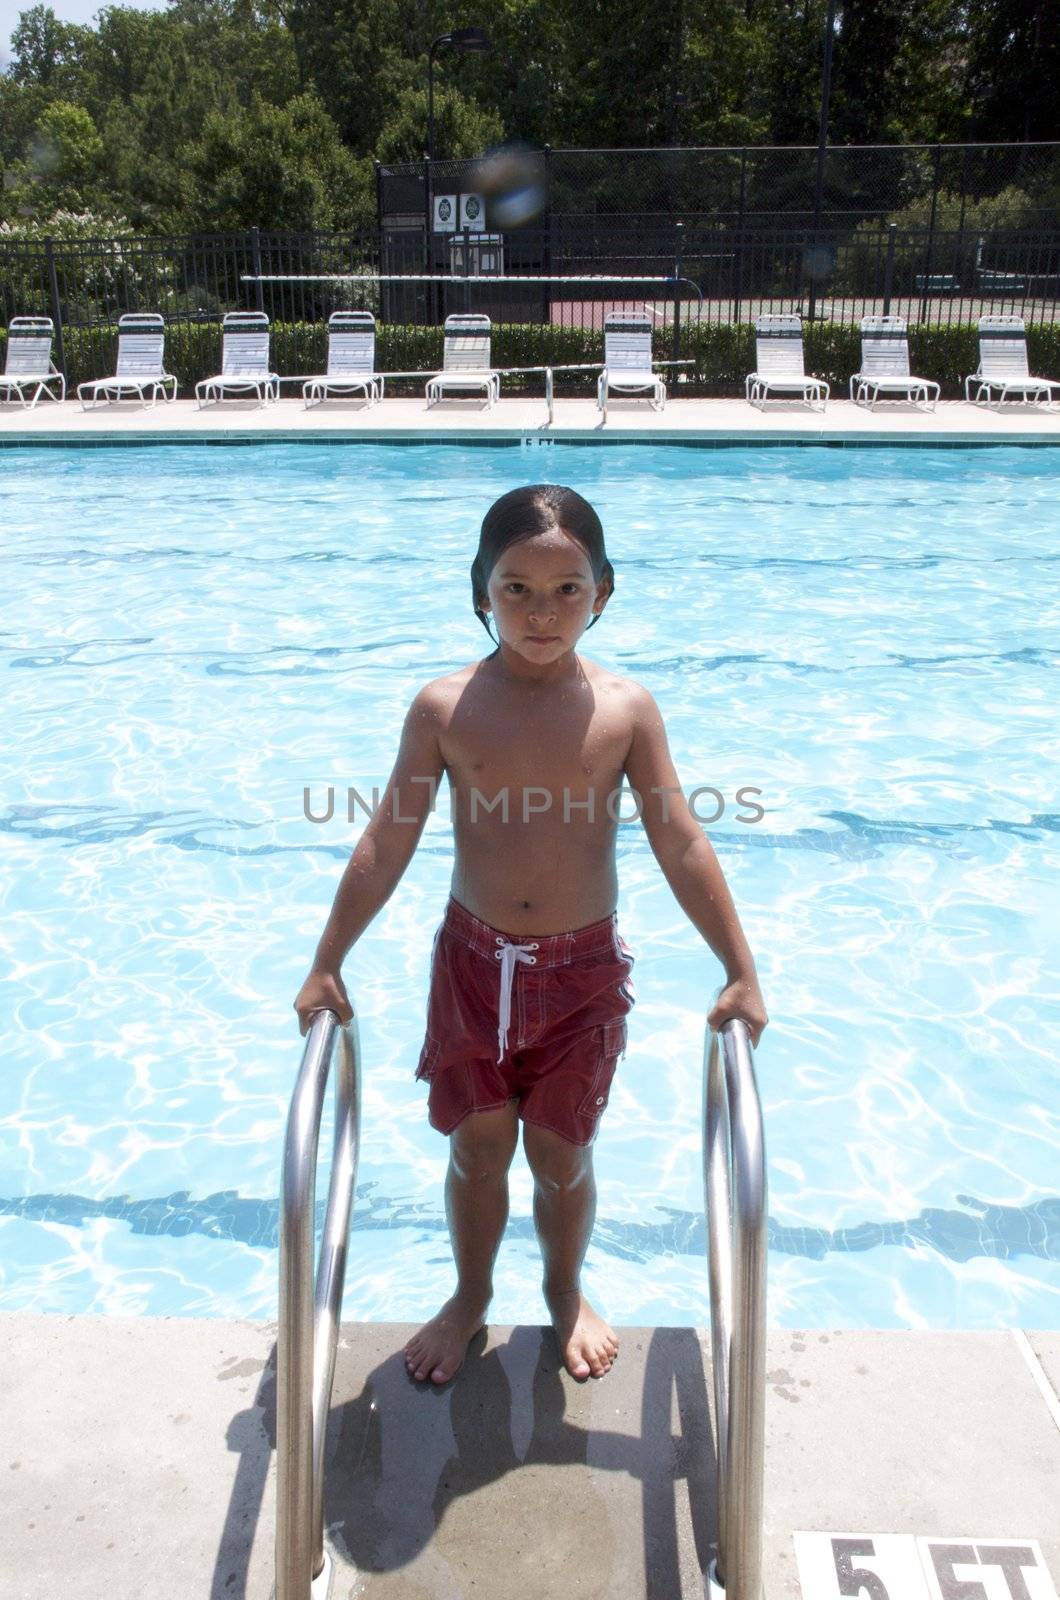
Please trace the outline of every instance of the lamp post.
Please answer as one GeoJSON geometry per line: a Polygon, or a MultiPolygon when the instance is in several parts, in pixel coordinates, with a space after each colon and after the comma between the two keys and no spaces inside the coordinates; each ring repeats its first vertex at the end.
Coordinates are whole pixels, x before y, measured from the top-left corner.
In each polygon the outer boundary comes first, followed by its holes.
{"type": "Polygon", "coordinates": [[[811,290],[809,320],[813,320],[816,313],[818,262],[819,262],[818,241],[822,203],[830,101],[836,0],[828,0],[824,35],[822,83],[814,193],[814,210],[813,217],[811,290]]]}
{"type": "MultiPolygon", "coordinates": [[[[426,210],[425,263],[428,271],[432,270],[433,249],[432,244],[433,214],[432,191],[434,146],[433,68],[435,54],[447,46],[460,53],[488,51],[493,47],[485,31],[477,26],[447,31],[433,40],[428,52],[428,119],[424,193],[426,210]]],[[[435,313],[435,284],[427,283],[427,300],[433,317],[435,313]]]]}
{"type": "Polygon", "coordinates": [[[428,110],[427,159],[433,160],[434,152],[433,75],[434,58],[437,51],[448,46],[461,53],[472,52],[485,52],[492,48],[490,40],[483,29],[476,27],[468,27],[449,31],[437,37],[430,46],[428,57],[428,110]]]}

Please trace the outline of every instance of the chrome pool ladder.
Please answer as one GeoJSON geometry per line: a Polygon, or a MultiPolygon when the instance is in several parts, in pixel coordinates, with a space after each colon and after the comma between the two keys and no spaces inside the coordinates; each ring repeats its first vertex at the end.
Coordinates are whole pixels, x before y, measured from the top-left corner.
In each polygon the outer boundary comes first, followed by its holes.
{"type": "Polygon", "coordinates": [[[279,1319],[277,1345],[277,1495],[275,1551],[275,1600],[327,1600],[332,1580],[332,1560],[323,1543],[323,1476],[325,1439],[334,1372],[359,1145],[361,1090],[360,1053],[356,1017],[344,1027],[332,1011],[323,1011],[313,1017],[289,1109],[284,1146],[279,1245],[279,1319]],[[324,1100],[336,1046],[334,1143],[328,1199],[315,1279],[313,1268],[316,1165],[324,1100]]]}
{"type": "MultiPolygon", "coordinates": [[[[343,1027],[334,1012],[322,1011],[311,1023],[289,1110],[284,1147],[280,1226],[277,1364],[277,1499],[275,1556],[275,1600],[328,1600],[333,1574],[331,1558],[323,1543],[323,1483],[324,1447],[333,1378],[359,1151],[361,1079],[357,1021],[343,1027]],[[323,1235],[314,1279],[315,1173],[323,1105],[336,1046],[334,1149],[323,1235]]],[[[711,1343],[718,1458],[719,1550],[708,1571],[709,1600],[761,1600],[767,1209],[763,1124],[747,1026],[736,1018],[714,1033],[708,1025],[703,1078],[703,1170],[708,1224],[711,1343]]]]}
{"type": "Polygon", "coordinates": [[[707,1571],[709,1600],[762,1600],[762,1556],[766,1310],[767,1202],[764,1132],[748,1027],[741,1019],[730,1019],[715,1033],[708,1025],[704,1053],[703,1092],[703,1158],[705,1203],[708,1221],[712,1359],[718,1471],[719,1548],[707,1571]]]}

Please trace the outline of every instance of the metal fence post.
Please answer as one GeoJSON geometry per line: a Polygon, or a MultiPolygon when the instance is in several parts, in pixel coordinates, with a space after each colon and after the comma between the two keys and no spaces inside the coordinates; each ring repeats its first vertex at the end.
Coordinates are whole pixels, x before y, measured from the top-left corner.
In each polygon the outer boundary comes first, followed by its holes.
{"type": "Polygon", "coordinates": [[[896,231],[896,223],[887,223],[887,240],[884,273],[883,298],[883,316],[890,315],[892,290],[893,286],[893,273],[896,231]]]}
{"type": "Polygon", "coordinates": [[[923,271],[923,285],[918,320],[924,323],[927,319],[927,303],[930,292],[930,281],[933,258],[934,241],[941,161],[941,146],[936,144],[934,148],[934,164],[931,208],[925,257],[923,271]]]}
{"type": "MultiPolygon", "coordinates": [[[[552,276],[552,148],[550,144],[544,145],[545,183],[545,201],[543,219],[544,238],[543,243],[543,275],[552,276]]],[[[551,325],[551,285],[545,283],[543,287],[543,322],[551,325]]]]}
{"type": "MultiPolygon", "coordinates": [[[[373,159],[374,166],[376,195],[376,269],[382,275],[386,262],[386,251],[384,237],[383,210],[383,190],[381,164],[378,159],[373,159]]],[[[379,311],[381,324],[390,321],[391,300],[389,284],[379,281],[379,311]]]]}
{"type": "Polygon", "coordinates": [[[679,357],[680,339],[681,287],[680,280],[683,270],[684,223],[678,220],[675,224],[674,297],[672,349],[671,358],[676,361],[679,357]]]}
{"type": "Polygon", "coordinates": [[[961,185],[960,204],[960,211],[958,227],[958,232],[963,235],[965,221],[967,189],[968,146],[966,143],[962,148],[961,172],[960,181],[961,185]]]}
{"type": "Polygon", "coordinates": [[[68,376],[66,367],[61,304],[59,295],[53,239],[49,236],[45,241],[45,252],[49,283],[49,291],[52,316],[56,337],[57,363],[64,376],[68,376]]]}
{"type": "MultiPolygon", "coordinates": [[[[423,164],[423,272],[431,272],[432,241],[431,233],[434,228],[434,208],[431,204],[431,157],[424,155],[423,164]]],[[[434,322],[434,283],[424,283],[424,306],[426,306],[426,322],[434,322]]]]}
{"type": "Polygon", "coordinates": [[[252,263],[252,270],[258,280],[255,285],[258,311],[264,313],[264,285],[260,282],[262,270],[259,228],[255,226],[250,228],[249,233],[250,251],[252,263]]]}
{"type": "Polygon", "coordinates": [[[734,300],[732,322],[737,325],[741,319],[742,300],[743,261],[745,246],[744,224],[746,200],[746,177],[747,149],[745,145],[741,150],[739,208],[737,225],[734,300]]]}
{"type": "Polygon", "coordinates": [[[811,294],[808,320],[814,320],[816,313],[817,289],[817,267],[819,260],[819,233],[823,196],[830,98],[836,0],[828,0],[823,55],[822,92],[821,97],[814,193],[813,230],[811,246],[811,294]]]}

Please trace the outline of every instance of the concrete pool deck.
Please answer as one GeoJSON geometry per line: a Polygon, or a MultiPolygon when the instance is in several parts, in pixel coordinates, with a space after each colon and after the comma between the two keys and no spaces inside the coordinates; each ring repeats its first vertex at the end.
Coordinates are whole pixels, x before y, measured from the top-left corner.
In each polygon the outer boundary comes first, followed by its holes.
{"type": "Polygon", "coordinates": [[[1060,405],[1054,410],[1010,403],[1003,412],[945,400],[931,414],[888,403],[873,413],[837,398],[822,412],[812,412],[799,403],[771,402],[764,414],[741,399],[671,399],[658,414],[642,401],[611,399],[605,424],[592,399],[557,399],[551,427],[543,398],[503,398],[488,411],[478,398],[444,400],[428,410],[422,398],[388,398],[370,409],[360,401],[333,401],[307,410],[300,399],[287,395],[266,407],[251,401],[229,401],[199,410],[192,398],[152,407],[124,403],[84,413],[76,400],[58,404],[42,401],[33,411],[6,404],[0,407],[0,445],[77,443],[252,442],[268,437],[335,441],[460,439],[506,443],[541,440],[697,442],[727,444],[804,443],[808,442],[978,444],[1060,444],[1060,405]]]}
{"type": "MultiPolygon", "coordinates": [[[[563,1372],[550,1328],[490,1326],[473,1340],[462,1373],[440,1389],[408,1379],[400,1352],[415,1325],[346,1323],[341,1332],[326,1449],[324,1535],[335,1562],[334,1600],[685,1600],[701,1596],[717,1530],[717,1466],[713,1443],[709,1332],[690,1328],[619,1328],[620,1357],[605,1378],[578,1383],[563,1372]]],[[[270,1600],[275,1522],[275,1324],[211,1320],[12,1314],[0,1314],[5,1488],[0,1593],[12,1600],[270,1600]]],[[[862,1547],[853,1564],[886,1576],[888,1600],[962,1594],[1040,1600],[1060,1585],[1060,1332],[769,1330],[766,1354],[764,1600],[823,1600],[840,1590],[801,1584],[793,1535],[814,1530],[874,1539],[875,1557],[862,1547]],[[922,1536],[941,1546],[962,1584],[937,1591],[898,1581],[878,1535],[922,1536]],[[1028,1586],[1007,1588],[988,1539],[1014,1546],[1028,1586]]]]}

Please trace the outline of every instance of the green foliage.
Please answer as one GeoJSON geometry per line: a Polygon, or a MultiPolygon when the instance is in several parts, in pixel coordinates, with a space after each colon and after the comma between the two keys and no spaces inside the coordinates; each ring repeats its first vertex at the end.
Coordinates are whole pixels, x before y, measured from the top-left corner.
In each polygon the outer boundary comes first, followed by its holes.
{"type": "MultiPolygon", "coordinates": [[[[435,153],[455,159],[475,156],[504,137],[504,126],[499,116],[493,111],[484,111],[453,88],[434,92],[435,153]]],[[[384,162],[420,161],[425,153],[427,121],[427,94],[425,89],[409,88],[401,93],[380,132],[376,144],[375,157],[384,162]]]]}
{"type": "Polygon", "coordinates": [[[370,176],[363,163],[357,163],[342,144],[335,126],[316,94],[309,90],[280,107],[267,104],[255,93],[248,108],[208,113],[199,141],[187,148],[185,159],[200,228],[213,231],[245,229],[267,216],[272,229],[310,231],[350,227],[361,217],[369,204],[370,176]]]}
{"type": "Polygon", "coordinates": [[[54,100],[40,113],[23,160],[12,164],[13,185],[8,192],[8,206],[19,215],[44,218],[59,210],[76,213],[96,206],[102,213],[106,208],[103,143],[89,113],[83,107],[64,100],[54,100]]]}
{"type": "MultiPolygon", "coordinates": [[[[979,238],[992,231],[1037,226],[1041,212],[1028,192],[1010,185],[992,197],[961,199],[960,195],[941,190],[935,210],[931,262],[931,274],[948,274],[967,289],[975,289],[979,238]]],[[[842,246],[830,287],[839,292],[873,296],[881,294],[887,245],[885,223],[867,219],[857,225],[848,243],[842,246]]],[[[930,194],[892,213],[889,220],[897,225],[896,248],[891,284],[892,292],[905,295],[917,293],[917,275],[925,272],[928,233],[933,219],[930,194]]]]}
{"type": "Polygon", "coordinates": [[[1014,141],[1051,140],[1057,137],[1057,84],[1060,79],[1060,13],[1054,0],[967,0],[965,11],[965,80],[968,97],[975,109],[975,137],[1014,141]]]}
{"type": "Polygon", "coordinates": [[[11,39],[14,61],[11,75],[15,82],[24,85],[36,85],[63,95],[76,80],[76,67],[80,48],[91,33],[91,29],[61,22],[49,5],[37,4],[21,13],[11,39]]]}
{"type": "MultiPolygon", "coordinates": [[[[433,53],[437,158],[473,155],[506,137],[559,148],[639,148],[740,143],[812,143],[816,140],[826,0],[668,0],[485,0],[453,10],[449,0],[171,0],[162,10],[104,4],[91,27],[67,24],[40,2],[22,13],[12,36],[12,64],[0,77],[0,163],[35,195],[5,190],[1,212],[95,209],[121,214],[140,232],[181,233],[222,226],[328,226],[372,218],[371,160],[418,160],[425,146],[428,51],[445,30],[472,23],[486,28],[493,50],[465,55],[444,46],[433,53]]],[[[1055,135],[1056,85],[1060,64],[1060,10],[1039,0],[839,0],[829,133],[833,143],[1049,138],[1055,135]]],[[[626,210],[657,210],[662,187],[678,205],[695,205],[695,173],[687,196],[676,192],[677,170],[608,158],[607,182],[621,186],[626,210]]],[[[978,175],[971,191],[1056,208],[1060,183],[1017,168],[978,175]]],[[[932,177],[927,168],[879,188],[879,202],[914,212],[932,177]]],[[[776,203],[805,208],[804,179],[786,181],[779,161],[773,186],[776,203]]]]}
{"type": "MultiPolygon", "coordinates": [[[[937,232],[957,231],[961,226],[966,232],[1033,226],[1036,222],[1037,208],[1031,196],[1023,189],[1010,185],[991,196],[966,198],[962,207],[961,194],[942,189],[939,193],[935,210],[934,225],[937,232]]],[[[931,194],[927,194],[889,215],[887,220],[897,223],[900,230],[927,229],[931,224],[931,194]]]]}
{"type": "Polygon", "coordinates": [[[961,10],[947,0],[849,0],[840,7],[841,19],[835,43],[830,136],[836,144],[930,142],[941,137],[961,138],[959,114],[963,60],[961,10]]]}

